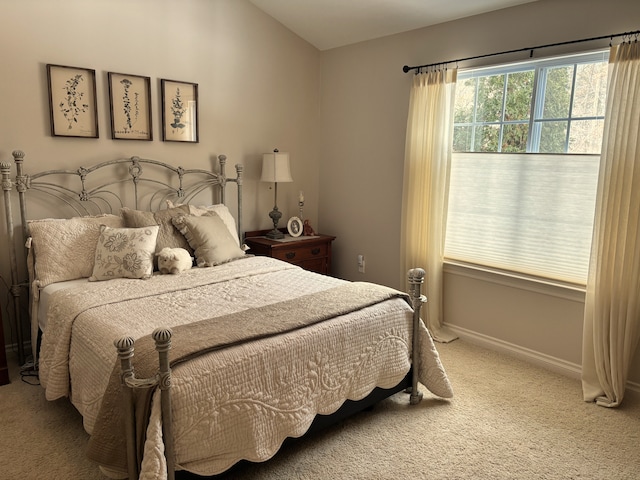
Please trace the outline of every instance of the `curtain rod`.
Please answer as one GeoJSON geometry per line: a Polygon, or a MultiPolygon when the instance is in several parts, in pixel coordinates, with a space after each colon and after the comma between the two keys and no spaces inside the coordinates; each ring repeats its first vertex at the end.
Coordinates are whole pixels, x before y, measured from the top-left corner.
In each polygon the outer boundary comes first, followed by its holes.
{"type": "Polygon", "coordinates": [[[523,48],[487,54],[464,58],[443,62],[439,62],[411,67],[406,65],[403,67],[403,71],[406,73],[412,70],[431,67],[439,65],[443,65],[482,58],[520,52],[530,51],[530,56],[532,56],[534,50],[571,44],[600,40],[610,38],[611,40],[616,37],[631,36],[636,35],[636,42],[638,39],[638,35],[640,35],[640,30],[615,34],[589,38],[562,42],[523,48]]]}

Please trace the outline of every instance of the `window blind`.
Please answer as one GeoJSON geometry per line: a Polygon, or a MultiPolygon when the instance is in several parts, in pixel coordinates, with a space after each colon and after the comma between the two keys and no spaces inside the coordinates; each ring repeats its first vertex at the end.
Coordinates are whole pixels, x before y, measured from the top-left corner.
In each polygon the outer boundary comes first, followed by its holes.
{"type": "Polygon", "coordinates": [[[445,248],[445,258],[573,283],[585,284],[588,272],[599,164],[599,155],[530,154],[493,153],[454,153],[452,157],[445,248]]]}

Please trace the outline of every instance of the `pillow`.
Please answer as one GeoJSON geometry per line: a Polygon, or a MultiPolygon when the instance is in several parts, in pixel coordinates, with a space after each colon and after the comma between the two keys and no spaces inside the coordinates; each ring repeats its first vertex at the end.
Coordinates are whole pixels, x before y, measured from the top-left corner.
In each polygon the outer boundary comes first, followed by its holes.
{"type": "Polygon", "coordinates": [[[100,227],[102,223],[111,227],[124,227],[124,222],[120,216],[106,214],[89,217],[76,217],[69,219],[45,219],[28,221],[28,227],[35,261],[33,271],[34,279],[42,288],[52,283],[89,277],[93,271],[96,243],[100,234],[100,227]]]}
{"type": "Polygon", "coordinates": [[[134,210],[125,207],[121,209],[121,214],[127,228],[139,228],[149,226],[158,225],[160,228],[158,232],[156,247],[156,253],[165,248],[183,248],[192,253],[187,241],[184,237],[172,223],[172,218],[178,215],[190,213],[188,205],[182,205],[154,212],[134,210]]]}
{"type": "Polygon", "coordinates": [[[109,280],[115,278],[123,278],[146,279],[151,277],[153,273],[153,262],[157,236],[160,228],[158,225],[135,228],[113,228],[103,225],[95,249],[95,260],[92,274],[89,278],[89,281],[109,280]]]}
{"type": "MultiPolygon", "coordinates": [[[[198,216],[204,215],[210,212],[214,212],[219,215],[228,229],[232,236],[237,242],[240,245],[236,224],[234,218],[225,204],[213,204],[215,205],[203,206],[186,205],[189,209],[188,213],[198,216]]],[[[174,207],[174,204],[169,200],[166,201],[169,208],[174,207]]]]}
{"type": "Polygon", "coordinates": [[[194,251],[197,266],[201,267],[214,266],[242,257],[246,254],[239,246],[236,240],[231,234],[223,221],[217,213],[209,212],[205,215],[181,215],[173,218],[173,223],[185,237],[194,251]]]}

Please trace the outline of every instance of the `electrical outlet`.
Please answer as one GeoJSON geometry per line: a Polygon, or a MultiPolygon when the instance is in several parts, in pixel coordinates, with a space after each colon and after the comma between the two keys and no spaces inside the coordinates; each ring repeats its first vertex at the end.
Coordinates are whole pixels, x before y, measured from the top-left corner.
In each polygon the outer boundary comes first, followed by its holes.
{"type": "Polygon", "coordinates": [[[357,257],[358,269],[359,273],[365,273],[365,259],[364,255],[360,254],[357,257]]]}

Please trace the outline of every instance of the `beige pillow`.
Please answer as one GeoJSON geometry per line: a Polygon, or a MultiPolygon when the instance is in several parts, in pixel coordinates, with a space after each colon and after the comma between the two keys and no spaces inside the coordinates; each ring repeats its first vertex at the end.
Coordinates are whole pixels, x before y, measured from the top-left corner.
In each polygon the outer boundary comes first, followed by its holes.
{"type": "Polygon", "coordinates": [[[156,246],[156,253],[166,247],[171,248],[184,248],[191,252],[191,250],[185,238],[172,223],[172,218],[179,215],[190,213],[188,205],[183,205],[154,212],[135,210],[124,207],[120,210],[127,228],[137,228],[156,225],[160,227],[158,234],[156,246]]]}
{"type": "Polygon", "coordinates": [[[95,249],[95,261],[93,271],[89,281],[109,280],[115,278],[123,278],[146,279],[151,277],[153,273],[153,262],[157,236],[160,227],[157,225],[138,228],[112,228],[103,225],[95,249]]]}
{"type": "MultiPolygon", "coordinates": [[[[232,236],[240,246],[236,223],[234,218],[225,204],[213,204],[215,205],[203,206],[186,205],[192,215],[200,216],[212,212],[218,214],[223,221],[232,236]]],[[[170,201],[166,201],[169,208],[174,207],[174,204],[170,201]]]]}
{"type": "Polygon", "coordinates": [[[194,251],[197,266],[202,267],[219,265],[244,256],[245,252],[240,247],[219,215],[213,212],[209,212],[205,215],[200,216],[194,215],[183,215],[174,217],[173,222],[187,240],[194,251]]]}
{"type": "Polygon", "coordinates": [[[94,262],[96,243],[100,234],[101,223],[112,227],[124,227],[124,222],[120,216],[106,214],[89,217],[76,217],[69,219],[46,219],[29,221],[28,225],[35,262],[33,273],[40,287],[44,287],[52,283],[89,277],[92,273],[94,262]]]}

